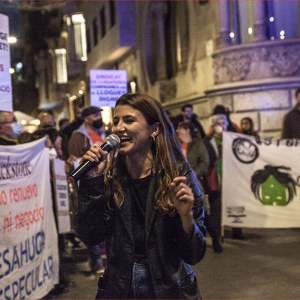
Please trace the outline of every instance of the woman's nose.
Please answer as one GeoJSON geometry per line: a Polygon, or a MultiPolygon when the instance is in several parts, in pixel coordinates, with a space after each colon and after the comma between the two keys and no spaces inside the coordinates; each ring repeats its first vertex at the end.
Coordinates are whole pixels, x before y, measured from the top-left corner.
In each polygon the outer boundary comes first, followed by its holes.
{"type": "Polygon", "coordinates": [[[124,125],[124,123],[120,121],[119,123],[114,126],[114,130],[118,132],[121,132],[125,130],[124,125]]]}

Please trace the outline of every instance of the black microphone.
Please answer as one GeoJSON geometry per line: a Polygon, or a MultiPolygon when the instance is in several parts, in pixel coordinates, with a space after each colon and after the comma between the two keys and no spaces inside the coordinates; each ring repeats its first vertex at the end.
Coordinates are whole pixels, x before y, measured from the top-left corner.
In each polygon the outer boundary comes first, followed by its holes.
{"type": "MultiPolygon", "coordinates": [[[[86,160],[81,164],[74,170],[70,173],[68,179],[72,182],[76,182],[81,178],[91,169],[101,162],[94,162],[87,160],[86,160]]],[[[109,152],[119,147],[121,142],[120,143],[120,139],[116,134],[112,134],[105,138],[104,143],[99,147],[103,150],[109,152]]]]}

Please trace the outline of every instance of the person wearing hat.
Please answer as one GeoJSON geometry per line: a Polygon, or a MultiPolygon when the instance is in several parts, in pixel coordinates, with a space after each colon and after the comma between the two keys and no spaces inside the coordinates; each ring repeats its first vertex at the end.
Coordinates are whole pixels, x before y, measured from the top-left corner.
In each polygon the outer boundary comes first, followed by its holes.
{"type": "Polygon", "coordinates": [[[94,106],[90,106],[85,108],[82,112],[82,116],[84,123],[76,130],[72,134],[69,141],[68,146],[68,151],[69,155],[73,155],[79,158],[83,156],[86,152],[92,145],[96,144],[100,146],[104,141],[105,137],[105,133],[101,128],[103,124],[101,113],[102,109],[98,107],[94,106]]]}
{"type": "MultiPolygon", "coordinates": [[[[68,144],[68,154],[78,158],[82,157],[90,148],[92,146],[96,144],[100,146],[103,143],[106,136],[104,131],[101,128],[103,124],[101,113],[102,109],[98,107],[94,106],[90,106],[85,108],[82,112],[82,117],[84,122],[77,130],[73,131],[68,144]]],[[[100,249],[99,244],[95,246],[87,246],[90,258],[90,264],[91,272],[94,273],[100,274],[105,271],[102,262],[100,249]]]]}

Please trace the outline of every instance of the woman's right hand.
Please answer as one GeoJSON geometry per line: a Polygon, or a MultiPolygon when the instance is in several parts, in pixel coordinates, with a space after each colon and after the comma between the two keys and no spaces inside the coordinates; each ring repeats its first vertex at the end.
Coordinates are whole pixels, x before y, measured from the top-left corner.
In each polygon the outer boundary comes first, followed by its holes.
{"type": "Polygon", "coordinates": [[[95,167],[90,170],[85,174],[89,177],[93,177],[98,176],[103,174],[107,163],[107,158],[108,152],[107,152],[103,150],[96,144],[94,144],[85,154],[82,158],[79,163],[81,164],[83,161],[88,160],[92,162],[101,162],[95,167]]]}

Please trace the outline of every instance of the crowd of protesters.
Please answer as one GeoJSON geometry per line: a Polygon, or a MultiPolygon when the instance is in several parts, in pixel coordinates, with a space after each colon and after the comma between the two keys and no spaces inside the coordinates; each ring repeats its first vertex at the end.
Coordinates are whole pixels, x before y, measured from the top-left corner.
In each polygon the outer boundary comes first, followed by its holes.
{"type": "MultiPolygon", "coordinates": [[[[222,254],[221,211],[222,163],[222,136],[224,131],[230,131],[258,137],[253,121],[249,116],[241,119],[239,126],[230,120],[230,110],[222,105],[216,105],[212,111],[211,124],[206,133],[197,116],[194,112],[192,104],[187,104],[182,107],[181,115],[172,116],[167,112],[166,116],[169,120],[178,139],[182,154],[188,163],[204,195],[204,207],[205,213],[204,226],[211,237],[214,252],[222,254]]],[[[68,175],[74,168],[74,163],[84,157],[93,158],[93,151],[89,152],[94,147],[99,148],[110,131],[104,130],[101,113],[102,109],[94,106],[85,106],[81,103],[74,106],[74,118],[72,122],[66,118],[61,118],[57,124],[51,111],[41,112],[38,117],[40,123],[37,129],[31,133],[22,130],[22,126],[18,122],[13,112],[0,111],[0,145],[14,145],[26,143],[45,137],[45,145],[49,150],[49,159],[58,158],[65,161],[65,170],[68,175]],[[58,124],[59,129],[55,129],[58,124]]],[[[82,243],[75,232],[75,215],[78,209],[78,183],[69,183],[70,210],[72,225],[72,232],[58,236],[60,255],[62,260],[69,257],[65,250],[67,240],[74,248],[79,247],[82,243]]],[[[103,274],[105,267],[102,259],[105,255],[105,244],[101,246],[100,239],[98,244],[92,246],[88,244],[87,247],[90,258],[90,268],[92,273],[103,274]]],[[[284,125],[284,137],[290,137],[288,132],[292,116],[296,120],[300,99],[295,109],[286,117],[284,125]]],[[[239,239],[245,239],[241,228],[232,228],[232,238],[239,239]]],[[[57,292],[62,292],[67,282],[61,272],[61,279],[57,292]]],[[[296,92],[296,98],[300,94],[300,90],[296,92]]],[[[155,145],[156,134],[152,139],[155,145]]],[[[148,151],[153,151],[150,144],[148,151]]],[[[102,151],[98,152],[103,155],[102,151]]]]}

